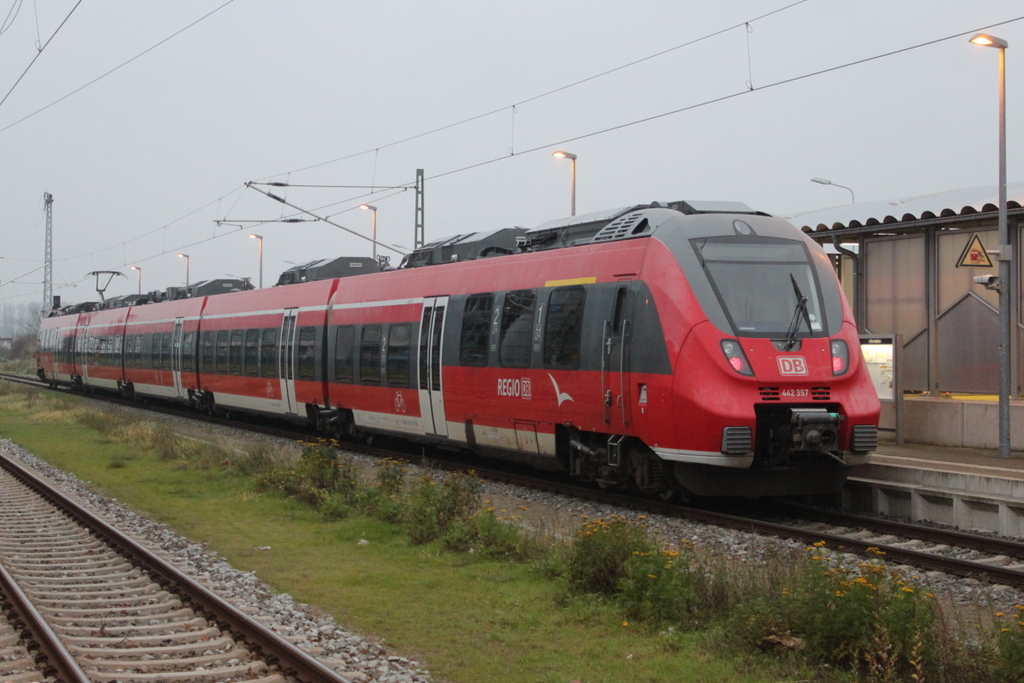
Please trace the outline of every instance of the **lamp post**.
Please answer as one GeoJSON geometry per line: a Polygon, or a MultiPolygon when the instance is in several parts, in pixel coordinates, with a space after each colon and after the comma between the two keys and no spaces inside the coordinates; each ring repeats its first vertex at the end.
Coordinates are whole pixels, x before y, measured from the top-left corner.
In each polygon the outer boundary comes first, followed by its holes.
{"type": "Polygon", "coordinates": [[[186,263],[186,288],[190,285],[189,279],[189,275],[190,259],[189,255],[182,253],[178,253],[177,256],[185,259],[186,263]]]}
{"type": "Polygon", "coordinates": [[[558,150],[551,155],[557,158],[568,158],[571,162],[571,216],[575,216],[576,210],[576,165],[577,155],[569,152],[558,150]]]}
{"type": "Polygon", "coordinates": [[[855,197],[854,192],[851,188],[837,184],[832,181],[831,180],[819,177],[810,178],[812,182],[824,185],[830,185],[848,190],[851,194],[851,203],[855,203],[855,197]]]}
{"type": "Polygon", "coordinates": [[[138,279],[138,294],[141,294],[141,273],[142,269],[134,265],[129,268],[137,271],[138,279]]]}
{"type": "Polygon", "coordinates": [[[359,208],[372,211],[372,255],[375,262],[377,261],[377,207],[372,205],[364,204],[359,206],[359,208]]]}
{"type": "Polygon", "coordinates": [[[259,250],[259,288],[262,289],[263,285],[263,236],[256,234],[248,234],[249,238],[258,240],[259,250]]]}
{"type": "Polygon", "coordinates": [[[1011,382],[1010,373],[1010,292],[1013,254],[1009,239],[1007,219],[1005,86],[1005,50],[1008,46],[1007,41],[987,34],[978,34],[970,39],[971,44],[999,48],[999,192],[998,225],[999,243],[997,259],[999,263],[999,283],[998,287],[999,315],[999,456],[1006,457],[1011,456],[1009,399],[1011,382]]]}

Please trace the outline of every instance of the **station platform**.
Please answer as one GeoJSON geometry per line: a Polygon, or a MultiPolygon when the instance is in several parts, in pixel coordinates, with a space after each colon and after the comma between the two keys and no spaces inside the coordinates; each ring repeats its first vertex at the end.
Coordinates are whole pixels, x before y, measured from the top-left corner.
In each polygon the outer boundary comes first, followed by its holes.
{"type": "MultiPolygon", "coordinates": [[[[959,394],[919,395],[908,394],[904,396],[902,423],[906,443],[934,446],[997,451],[999,443],[998,400],[995,396],[959,394]]],[[[1016,453],[1024,458],[1024,400],[1010,400],[1011,442],[1016,453]]],[[[896,425],[894,402],[883,400],[879,427],[893,429],[896,425]]]]}
{"type": "Polygon", "coordinates": [[[996,449],[949,447],[913,443],[896,447],[891,433],[882,432],[878,449],[869,463],[854,468],[842,494],[842,507],[855,511],[871,512],[954,526],[966,530],[982,530],[1013,537],[1024,537],[1024,454],[1016,452],[1010,457],[1000,457],[996,449]]]}

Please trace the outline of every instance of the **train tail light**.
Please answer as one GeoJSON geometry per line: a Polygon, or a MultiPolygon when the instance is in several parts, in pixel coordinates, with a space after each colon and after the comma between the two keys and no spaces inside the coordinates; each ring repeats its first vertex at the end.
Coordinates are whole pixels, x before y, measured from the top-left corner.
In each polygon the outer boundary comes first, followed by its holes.
{"type": "Polygon", "coordinates": [[[831,341],[832,370],[835,377],[846,373],[849,367],[849,352],[847,344],[842,340],[835,339],[831,341]]]}
{"type": "Polygon", "coordinates": [[[723,339],[720,344],[728,362],[733,368],[737,372],[742,375],[749,376],[753,376],[754,374],[750,365],[746,358],[738,341],[730,339],[723,339]]]}

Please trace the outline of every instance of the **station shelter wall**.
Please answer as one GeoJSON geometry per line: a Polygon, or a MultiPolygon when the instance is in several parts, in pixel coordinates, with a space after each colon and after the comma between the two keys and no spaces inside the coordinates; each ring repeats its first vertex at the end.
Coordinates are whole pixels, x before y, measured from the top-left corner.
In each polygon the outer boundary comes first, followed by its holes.
{"type": "Polygon", "coordinates": [[[865,282],[865,328],[871,334],[903,334],[903,385],[906,390],[975,393],[998,393],[998,293],[973,282],[974,276],[997,273],[997,268],[957,267],[961,255],[974,234],[978,234],[986,249],[994,249],[998,243],[997,231],[989,229],[950,231],[934,230],[930,233],[866,238],[863,246],[865,282]]]}

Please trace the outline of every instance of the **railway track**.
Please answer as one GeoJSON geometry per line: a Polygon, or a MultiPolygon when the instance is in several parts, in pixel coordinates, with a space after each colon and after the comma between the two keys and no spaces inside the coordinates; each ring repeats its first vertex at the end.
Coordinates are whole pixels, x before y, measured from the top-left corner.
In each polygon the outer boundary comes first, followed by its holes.
{"type": "MultiPolygon", "coordinates": [[[[792,504],[751,505],[731,502],[732,508],[749,508],[742,514],[709,507],[694,507],[662,502],[620,492],[599,490],[534,470],[526,472],[498,461],[484,461],[434,449],[429,456],[430,466],[453,470],[472,470],[482,478],[635,510],[743,531],[791,539],[810,544],[824,541],[827,547],[837,552],[858,553],[878,557],[880,552],[890,562],[958,576],[974,578],[984,582],[1024,588],[1024,543],[981,535],[792,504]]],[[[150,405],[160,412],[306,441],[314,437],[306,431],[260,424],[241,423],[164,406],[150,405]]],[[[345,443],[344,448],[366,454],[399,459],[421,464],[429,458],[419,448],[400,451],[362,444],[345,443]]],[[[27,384],[44,386],[39,382],[17,378],[27,384]]],[[[114,399],[118,403],[139,406],[129,401],[114,399]]]]}
{"type": "Polygon", "coordinates": [[[7,621],[0,623],[0,679],[14,683],[54,680],[76,683],[185,682],[256,681],[260,683],[349,683],[342,677],[81,506],[20,465],[0,455],[0,585],[7,621]]]}

